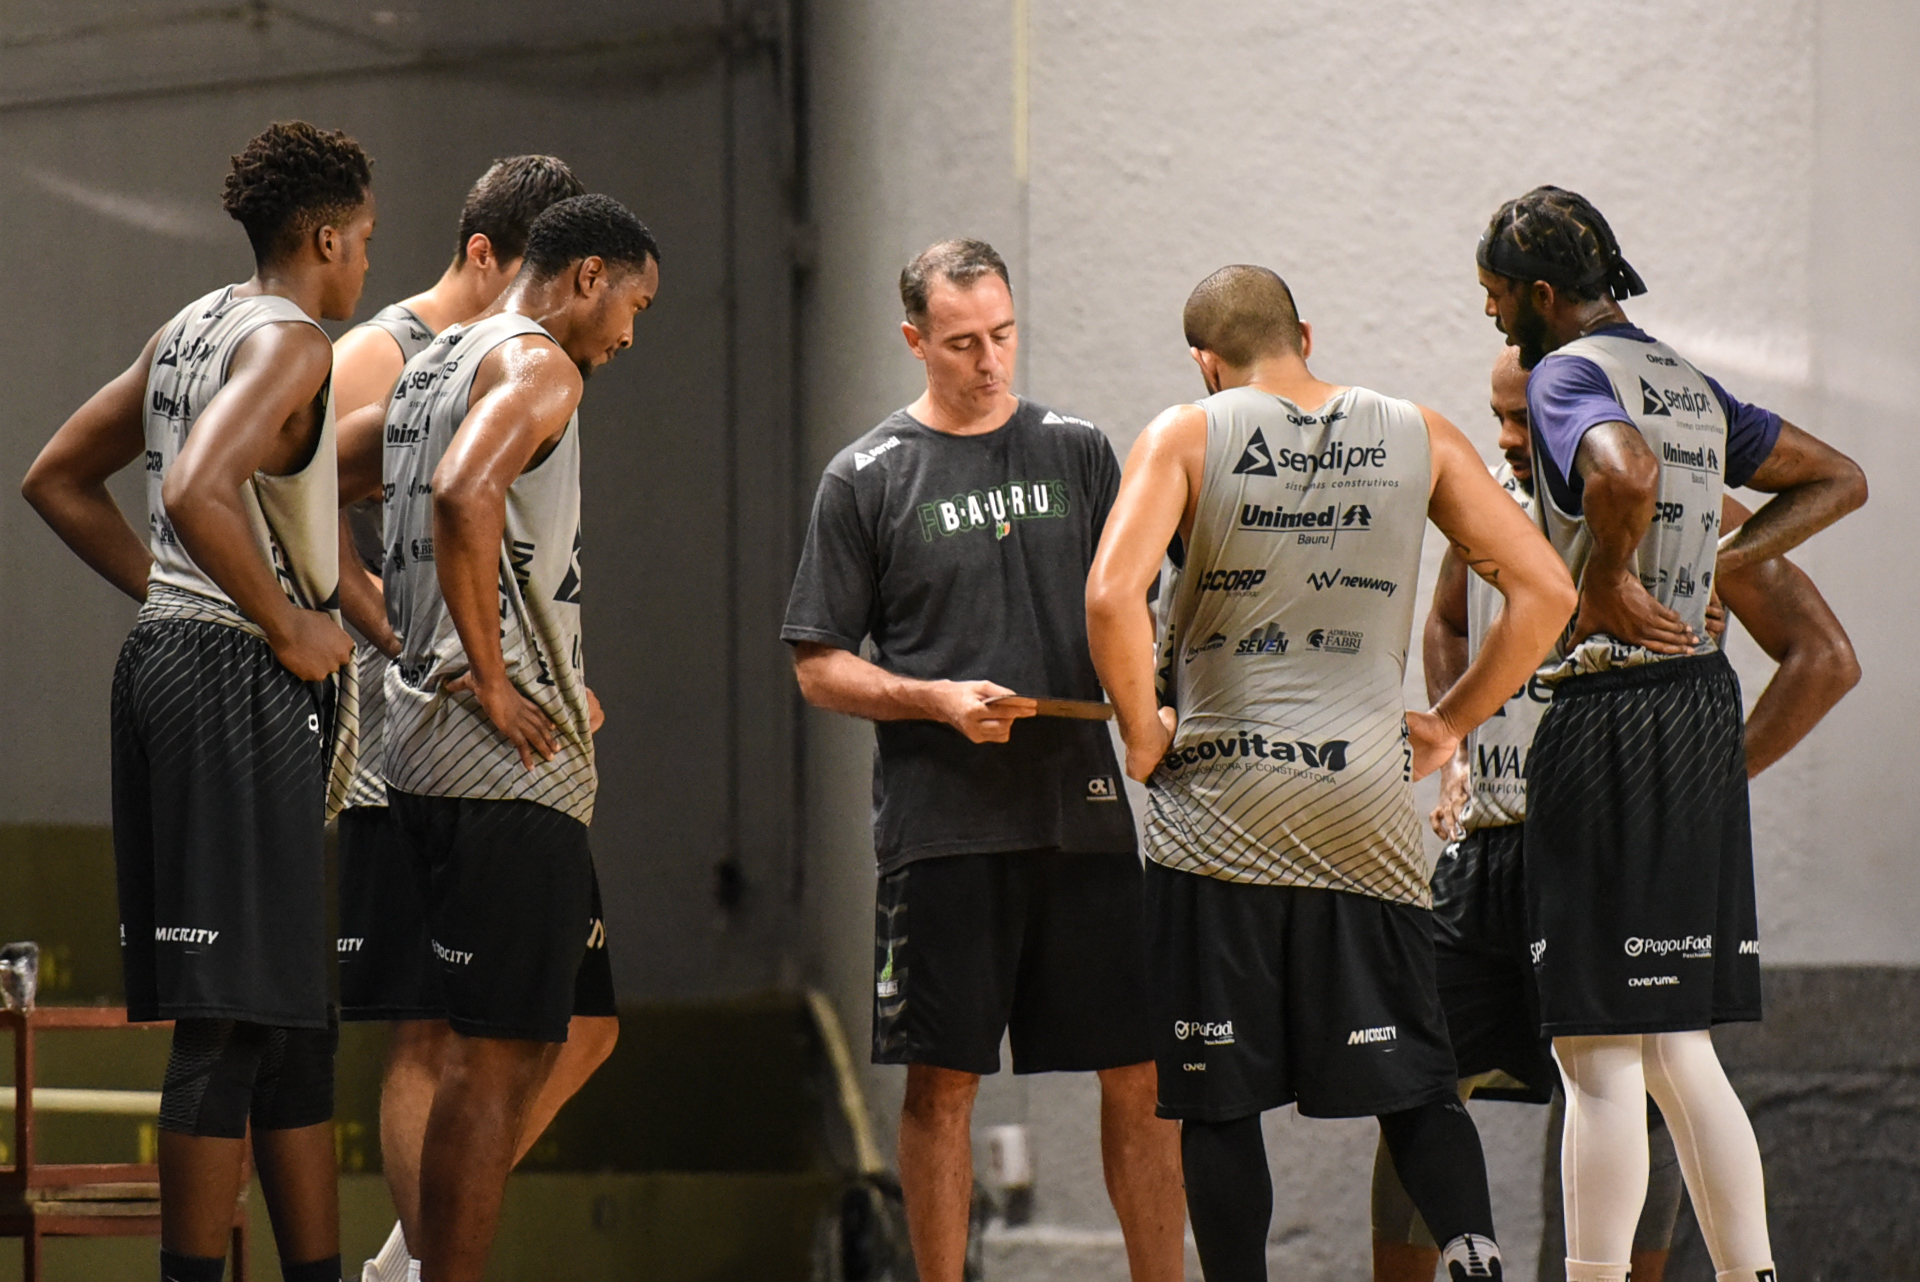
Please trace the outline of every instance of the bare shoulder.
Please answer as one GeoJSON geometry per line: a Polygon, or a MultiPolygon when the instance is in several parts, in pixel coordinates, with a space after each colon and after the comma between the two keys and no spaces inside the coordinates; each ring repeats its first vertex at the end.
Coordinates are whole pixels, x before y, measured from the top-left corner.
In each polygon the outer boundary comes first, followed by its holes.
{"type": "Polygon", "coordinates": [[[1207,411],[1197,404],[1188,403],[1169,407],[1156,416],[1143,430],[1135,447],[1136,452],[1181,454],[1196,449],[1204,453],[1207,431],[1207,411]]]}
{"type": "Polygon", "coordinates": [[[332,370],[334,350],[325,333],[314,324],[304,321],[275,321],[264,325],[243,339],[235,349],[229,375],[237,379],[246,375],[269,376],[278,382],[309,384],[315,394],[332,370]]]}

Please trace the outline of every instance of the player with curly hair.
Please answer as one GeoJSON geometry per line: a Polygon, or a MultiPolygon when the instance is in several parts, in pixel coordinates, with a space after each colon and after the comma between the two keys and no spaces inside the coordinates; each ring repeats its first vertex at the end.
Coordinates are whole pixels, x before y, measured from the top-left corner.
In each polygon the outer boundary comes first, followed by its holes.
{"type": "Polygon", "coordinates": [[[339,619],[336,455],[330,345],[317,320],[349,318],[361,294],[375,217],[369,158],[351,137],[301,122],[275,123],[233,158],[223,203],[255,248],[256,273],[190,303],[152,337],[137,359],[64,422],[29,470],[22,490],[39,513],[88,566],[143,605],[116,667],[112,695],[113,817],[129,1018],[176,1021],[160,1106],[161,1276],[169,1282],[220,1282],[250,1132],[287,1282],[338,1282],[340,1261],[332,1120],[335,1031],[328,1004],[323,825],[343,798],[352,762],[355,691],[342,672],[353,646],[339,619]],[[144,540],[116,505],[106,481],[135,460],[145,463],[149,507],[144,540]]]}

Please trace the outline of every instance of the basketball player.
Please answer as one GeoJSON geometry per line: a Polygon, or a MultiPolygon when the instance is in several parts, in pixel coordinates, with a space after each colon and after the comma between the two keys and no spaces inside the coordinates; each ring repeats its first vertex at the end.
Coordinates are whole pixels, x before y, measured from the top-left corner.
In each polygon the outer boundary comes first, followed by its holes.
{"type": "Polygon", "coordinates": [[[972,1184],[970,1121],[980,1075],[999,1071],[1001,1037],[1010,1035],[1014,1072],[1094,1071],[1100,1080],[1102,1162],[1135,1282],[1174,1282],[1183,1275],[1182,1220],[1174,1129],[1152,1115],[1156,1079],[1142,1010],[1141,865],[1108,730],[1101,723],[1036,717],[1032,696],[1099,699],[1080,606],[1086,573],[1119,480],[1111,444],[1097,428],[1012,393],[1019,334],[1004,260],[983,241],[960,239],[930,245],[902,271],[903,338],[925,370],[926,392],[836,455],[822,478],[783,629],[802,691],[811,704],[876,722],[875,841],[878,863],[872,1060],[908,1066],[898,1158],[916,1267],[926,1282],[960,1282],[964,1268],[972,1184]]]}
{"type": "MultiPolygon", "coordinates": [[[[1558,1077],[1533,1011],[1521,854],[1528,757],[1535,729],[1553,690],[1546,680],[1532,679],[1476,730],[1442,769],[1441,794],[1430,824],[1449,845],[1433,875],[1440,987],[1463,1093],[1541,1103],[1551,1097],[1558,1077]]],[[[1789,751],[1858,680],[1860,670],[1847,635],[1808,576],[1782,557],[1716,579],[1714,589],[1780,668],[1752,709],[1745,731],[1746,770],[1750,779],[1789,751]]],[[[1449,552],[1443,558],[1422,645],[1429,696],[1436,699],[1458,679],[1483,640],[1498,599],[1449,552]]],[[[1374,1282],[1431,1282],[1439,1254],[1395,1177],[1385,1150],[1375,1153],[1374,1200],[1374,1282]]],[[[1526,393],[1528,378],[1513,347],[1504,347],[1493,368],[1490,399],[1505,460],[1494,478],[1532,517],[1535,503],[1526,393]]],[[[1648,1198],[1635,1232],[1631,1264],[1635,1282],[1661,1282],[1682,1191],[1677,1164],[1662,1116],[1652,1109],[1654,1152],[1648,1198]]],[[[1558,1224],[1558,1126],[1552,1126],[1548,1175],[1557,1190],[1547,1220],[1558,1224]]],[[[1734,530],[1751,514],[1736,499],[1723,495],[1721,527],[1734,530]]],[[[1559,1277],[1564,1250],[1543,1244],[1542,1258],[1559,1277]]],[[[1718,612],[1710,612],[1705,625],[1712,634],[1718,612]]],[[[1667,509],[1670,525],[1686,514],[1667,509]]]]}
{"type": "Polygon", "coordinates": [[[334,1039],[327,998],[323,829],[351,770],[352,689],[343,672],[353,645],[339,624],[335,453],[330,344],[316,320],[350,317],[361,293],[375,216],[368,157],[348,136],[294,122],[273,125],[233,159],[223,205],[248,232],[257,272],[191,303],[153,337],[137,361],[61,426],[26,476],[25,495],[61,538],[108,581],[144,603],[117,665],[112,695],[114,831],[129,1018],[176,1021],[160,1106],[161,1276],[168,1282],[219,1282],[250,1132],[288,1282],[338,1282],[340,1265],[332,1120],[334,1039]],[[144,545],[109,495],[107,478],[144,458],[150,508],[144,545]]]}
{"type": "Polygon", "coordinates": [[[1259,1114],[1292,1102],[1307,1116],[1376,1116],[1410,1192],[1440,1240],[1451,1279],[1501,1277],[1479,1135],[1454,1090],[1455,1072],[1435,985],[1427,880],[1410,783],[1451,757],[1460,738],[1524,682],[1575,604],[1569,577],[1453,424],[1422,406],[1316,380],[1307,366],[1312,340],[1282,279],[1262,267],[1228,266],[1202,281],[1185,304],[1185,332],[1210,397],[1162,412],[1137,440],[1087,587],[1089,635],[1099,673],[1119,716],[1130,776],[1149,783],[1147,892],[1150,972],[1162,1115],[1181,1119],[1188,1211],[1209,1282],[1264,1280],[1272,1194],[1259,1114]],[[1401,692],[1423,533],[1429,517],[1507,603],[1480,655],[1431,712],[1405,711],[1401,692]],[[1155,700],[1155,627],[1145,595],[1175,538],[1184,565],[1166,612],[1176,717],[1155,700]]]}
{"type": "Polygon", "coordinates": [[[360,410],[343,434],[342,495],[353,500],[386,487],[385,597],[402,652],[386,671],[385,783],[402,850],[421,886],[440,1013],[450,1025],[421,1145],[417,1230],[407,1233],[425,1282],[477,1282],[483,1273],[508,1175],[537,1099],[570,1032],[596,883],[587,835],[598,784],[591,737],[600,713],[583,679],[580,625],[580,439],[576,412],[587,374],[631,344],[634,318],[658,292],[658,249],[648,229],[613,198],[585,194],[552,204],[529,227],[523,263],[508,289],[474,321],[449,328],[409,362],[380,429],[379,409],[360,410]]]}
{"type": "Polygon", "coordinates": [[[1562,1162],[1570,1282],[1624,1282],[1649,1177],[1645,1095],[1672,1121],[1678,1158],[1721,1282],[1773,1278],[1760,1159],[1750,1124],[1712,1049],[1709,1024],[1760,1018],[1759,957],[1739,688],[1725,658],[1702,633],[1711,585],[1782,553],[1865,501],[1865,479],[1853,462],[1768,411],[1738,402],[1671,350],[1631,325],[1617,301],[1646,291],[1598,210],[1574,193],[1544,186],[1499,208],[1477,253],[1487,309],[1526,367],[1538,520],[1580,584],[1580,609],[1550,659],[1554,695],[1532,744],[1523,844],[1534,977],[1542,1032],[1551,1036],[1567,1099],[1562,1162]],[[1738,529],[1719,539],[1723,488],[1744,485],[1777,494],[1738,529]]]}
{"type": "MultiPolygon", "coordinates": [[[[355,651],[360,693],[360,753],[352,790],[338,824],[342,921],[338,943],[343,1020],[393,1020],[380,1107],[383,1171],[400,1218],[379,1253],[363,1269],[363,1282],[406,1282],[417,1263],[408,1255],[404,1225],[417,1225],[420,1147],[444,1048],[451,1035],[434,985],[433,958],[427,936],[422,888],[413,883],[411,860],[393,848],[399,837],[389,813],[382,767],[385,667],[399,647],[381,604],[374,611],[374,638],[355,651]]],[[[433,288],[387,307],[335,343],[335,393],[344,429],[350,413],[372,403],[384,408],[404,364],[451,324],[477,316],[499,297],[520,269],[530,223],[549,205],[585,191],[566,163],[553,156],[523,155],[495,161],[466,194],[455,256],[433,288]]],[[[588,924],[589,944],[575,1014],[556,1064],[531,1109],[514,1159],[523,1157],[559,1109],[610,1054],[617,1035],[611,973],[603,934],[588,924]]],[[[369,573],[343,570],[343,589],[376,592],[385,554],[381,500],[376,494],[346,510],[356,556],[369,573]]],[[[376,443],[370,453],[377,472],[379,450],[376,443]]],[[[596,895],[592,921],[601,919],[596,895]]]]}

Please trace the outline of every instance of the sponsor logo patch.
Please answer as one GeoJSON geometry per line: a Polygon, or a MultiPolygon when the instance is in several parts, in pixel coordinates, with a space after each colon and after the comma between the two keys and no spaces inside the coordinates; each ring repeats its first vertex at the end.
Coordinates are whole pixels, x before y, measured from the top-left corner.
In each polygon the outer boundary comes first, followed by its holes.
{"type": "Polygon", "coordinates": [[[1348,1045],[1361,1045],[1376,1044],[1397,1040],[1397,1025],[1387,1025],[1353,1030],[1346,1041],[1348,1045]]]}
{"type": "Polygon", "coordinates": [[[1689,936],[1665,939],[1629,937],[1622,944],[1627,957],[1639,957],[1643,955],[1664,956],[1675,954],[1692,959],[1711,957],[1713,952],[1713,936],[1689,936]]]}
{"type": "Polygon", "coordinates": [[[879,457],[902,444],[898,436],[891,436],[869,451],[855,451],[853,457],[856,471],[863,470],[876,461],[879,457]]]}
{"type": "Polygon", "coordinates": [[[1088,802],[1112,802],[1119,800],[1120,790],[1114,777],[1101,775],[1087,778],[1085,798],[1088,802]]]}
{"type": "Polygon", "coordinates": [[[1205,1045],[1232,1045],[1235,1039],[1233,1024],[1230,1020],[1220,1022],[1175,1020],[1173,1027],[1176,1040],[1185,1041],[1198,1036],[1205,1045]]]}

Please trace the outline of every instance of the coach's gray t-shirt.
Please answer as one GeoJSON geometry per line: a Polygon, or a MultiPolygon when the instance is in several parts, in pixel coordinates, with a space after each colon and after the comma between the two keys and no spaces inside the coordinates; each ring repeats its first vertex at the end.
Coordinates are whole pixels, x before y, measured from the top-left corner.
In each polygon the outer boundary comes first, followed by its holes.
{"type": "MultiPolygon", "coordinates": [[[[1024,401],[1003,427],[974,437],[940,433],[899,410],[836,456],[823,474],[781,636],[789,642],[813,642],[857,653],[869,638],[879,667],[915,679],[990,680],[1023,695],[1092,700],[1104,697],[1086,644],[1085,579],[1119,481],[1119,465],[1106,436],[1091,424],[1024,401]]],[[[943,722],[877,722],[874,797],[875,850],[884,873],[916,859],[950,854],[1054,848],[1081,852],[1130,852],[1136,848],[1132,818],[1106,723],[1034,717],[1016,721],[1008,744],[975,744],[943,722]]]]}

